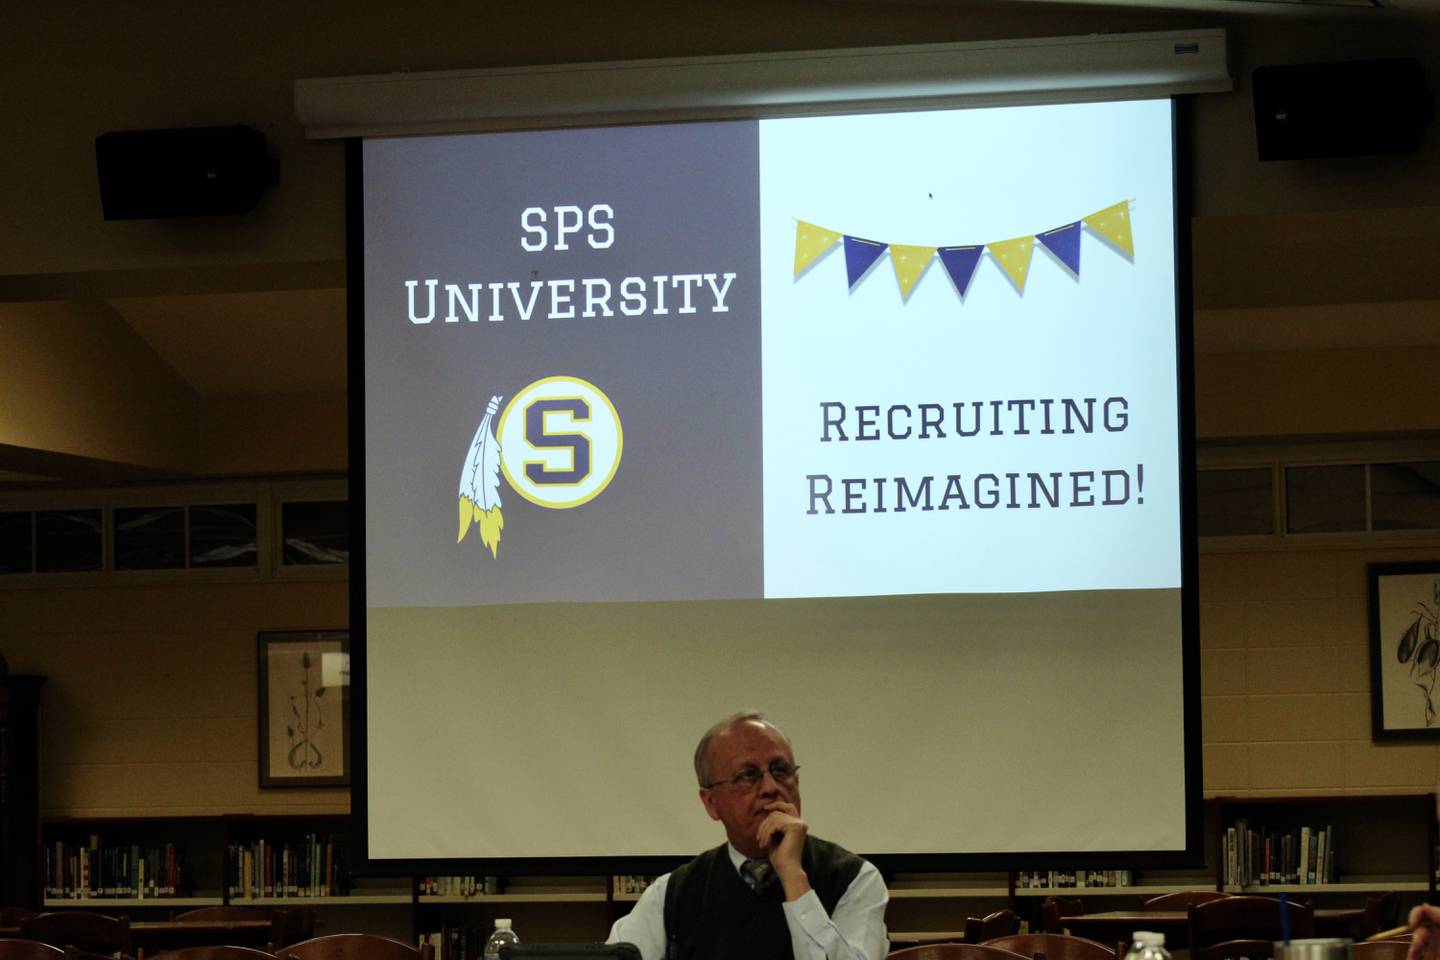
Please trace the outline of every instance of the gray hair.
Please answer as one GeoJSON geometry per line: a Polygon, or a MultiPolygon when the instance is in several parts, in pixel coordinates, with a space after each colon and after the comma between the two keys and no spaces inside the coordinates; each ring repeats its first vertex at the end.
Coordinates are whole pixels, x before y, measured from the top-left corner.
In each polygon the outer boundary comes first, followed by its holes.
{"type": "Polygon", "coordinates": [[[772,728],[788,741],[783,732],[761,712],[757,710],[746,710],[727,716],[710,727],[701,738],[694,753],[694,768],[699,786],[706,789],[711,786],[707,764],[707,756],[709,745],[714,738],[743,722],[760,722],[772,728]]]}

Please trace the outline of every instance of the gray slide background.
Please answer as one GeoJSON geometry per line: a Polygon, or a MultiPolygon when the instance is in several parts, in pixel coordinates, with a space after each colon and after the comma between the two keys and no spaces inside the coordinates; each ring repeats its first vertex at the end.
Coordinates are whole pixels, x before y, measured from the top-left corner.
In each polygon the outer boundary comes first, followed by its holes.
{"type": "Polygon", "coordinates": [[[372,606],[422,606],[566,600],[759,597],[762,590],[762,531],[757,129],[753,121],[370,141],[365,144],[365,431],[367,603],[372,606]],[[457,483],[468,446],[491,394],[510,395],[534,380],[563,373],[591,381],[610,397],[624,425],[624,457],[610,486],[591,502],[568,510],[541,509],[500,481],[505,526],[496,561],[473,530],[457,545],[457,483]],[[615,317],[582,319],[583,291],[576,283],[576,319],[548,320],[547,290],[527,322],[509,305],[505,322],[488,322],[489,291],[482,291],[482,320],[445,324],[444,283],[503,282],[536,280],[610,278],[615,317]],[[737,274],[726,299],[730,312],[678,314],[679,291],[667,291],[668,316],[625,317],[619,313],[619,283],[624,277],[729,272],[737,274]],[[608,250],[593,250],[579,233],[570,237],[570,251],[525,252],[520,245],[525,207],[611,205],[617,242],[608,250]],[[409,322],[404,280],[438,278],[436,319],[426,326],[409,322]]]}

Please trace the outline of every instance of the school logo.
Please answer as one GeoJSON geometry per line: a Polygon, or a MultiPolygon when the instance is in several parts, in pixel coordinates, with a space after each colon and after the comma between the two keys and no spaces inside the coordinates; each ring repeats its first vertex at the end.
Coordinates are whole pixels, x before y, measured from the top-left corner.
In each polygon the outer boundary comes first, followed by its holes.
{"type": "Polygon", "coordinates": [[[500,495],[501,475],[514,491],[533,504],[552,509],[571,509],[592,500],[607,487],[618,469],[623,447],[623,433],[619,416],[609,398],[595,385],[577,377],[555,376],[536,381],[518,391],[501,410],[502,395],[491,396],[467,452],[459,480],[459,544],[474,525],[482,542],[496,558],[504,524],[500,495]]]}

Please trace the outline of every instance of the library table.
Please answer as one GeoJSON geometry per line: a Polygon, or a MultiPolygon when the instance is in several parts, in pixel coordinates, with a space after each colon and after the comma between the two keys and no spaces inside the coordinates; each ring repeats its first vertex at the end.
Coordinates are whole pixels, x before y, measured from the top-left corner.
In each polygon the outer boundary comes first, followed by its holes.
{"type": "Polygon", "coordinates": [[[131,935],[137,949],[142,949],[148,954],[191,946],[214,945],[235,945],[264,947],[270,942],[272,923],[267,919],[194,921],[131,921],[131,935]]]}
{"type": "MultiPolygon", "coordinates": [[[[1165,933],[1167,948],[1188,945],[1188,912],[1184,910],[1120,910],[1067,916],[1060,919],[1060,924],[1073,934],[1103,943],[1128,942],[1136,929],[1165,933]]],[[[1317,937],[1356,937],[1365,912],[1362,908],[1321,908],[1313,910],[1317,937]]]]}

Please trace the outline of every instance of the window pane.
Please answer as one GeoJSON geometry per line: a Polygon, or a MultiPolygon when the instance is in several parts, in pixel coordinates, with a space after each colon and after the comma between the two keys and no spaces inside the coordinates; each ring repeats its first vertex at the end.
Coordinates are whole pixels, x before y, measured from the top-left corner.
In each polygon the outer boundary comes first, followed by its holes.
{"type": "Polygon", "coordinates": [[[1413,529],[1440,529],[1440,461],[1379,464],[1371,464],[1372,520],[1374,530],[1413,529]]]}
{"type": "Polygon", "coordinates": [[[1356,531],[1365,531],[1364,465],[1345,465],[1341,466],[1286,467],[1287,531],[1291,533],[1310,533],[1356,531]]]}
{"type": "Polygon", "coordinates": [[[1269,535],[1273,533],[1273,519],[1272,472],[1270,468],[1246,468],[1206,470],[1200,471],[1197,477],[1197,527],[1199,536],[1269,535]]]}
{"type": "Polygon", "coordinates": [[[35,514],[36,530],[36,570],[40,572],[100,571],[102,546],[101,510],[42,511],[35,514]]]}
{"type": "Polygon", "coordinates": [[[115,508],[114,513],[114,528],[115,570],[145,570],[185,568],[185,526],[184,507],[170,507],[115,508]]]}
{"type": "Polygon", "coordinates": [[[329,564],[344,564],[349,562],[348,501],[297,501],[284,503],[282,507],[283,564],[288,565],[329,564]]]}
{"type": "Polygon", "coordinates": [[[192,567],[256,567],[258,555],[256,525],[256,506],[252,503],[194,506],[190,507],[190,562],[192,567]]]}
{"type": "Polygon", "coordinates": [[[9,512],[0,514],[0,574],[27,573],[31,571],[32,521],[30,512],[9,512]]]}

